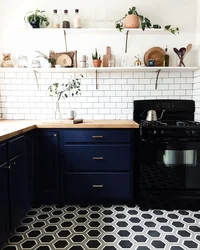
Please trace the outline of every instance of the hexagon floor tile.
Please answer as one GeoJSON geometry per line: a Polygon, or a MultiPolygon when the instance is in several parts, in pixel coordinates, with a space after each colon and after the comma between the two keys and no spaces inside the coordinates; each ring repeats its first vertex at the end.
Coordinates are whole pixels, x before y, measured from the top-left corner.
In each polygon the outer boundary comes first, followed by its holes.
{"type": "Polygon", "coordinates": [[[80,205],[74,206],[49,206],[33,207],[22,220],[20,224],[16,228],[8,240],[0,250],[24,250],[28,249],[39,250],[86,250],[120,250],[124,249],[137,250],[195,250],[200,249],[200,211],[180,210],[169,211],[163,210],[142,210],[138,207],[129,207],[125,205],[102,205],[86,206],[80,205]]]}

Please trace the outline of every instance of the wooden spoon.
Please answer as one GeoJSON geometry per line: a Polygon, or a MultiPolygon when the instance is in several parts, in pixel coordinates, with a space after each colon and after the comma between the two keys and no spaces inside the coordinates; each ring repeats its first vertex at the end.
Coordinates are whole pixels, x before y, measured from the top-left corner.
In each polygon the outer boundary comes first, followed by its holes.
{"type": "Polygon", "coordinates": [[[186,51],[184,57],[185,59],[186,54],[191,51],[192,48],[192,44],[188,44],[186,48],[186,51]]]}
{"type": "MultiPolygon", "coordinates": [[[[174,52],[176,53],[180,60],[181,60],[181,53],[180,50],[176,49],[178,48],[173,48],[174,52]]],[[[181,65],[182,63],[184,67],[185,66],[184,62],[182,60],[181,65]]],[[[182,49],[182,48],[181,47],[181,49],[182,49]]],[[[183,60],[183,57],[182,59],[183,60]]]]}

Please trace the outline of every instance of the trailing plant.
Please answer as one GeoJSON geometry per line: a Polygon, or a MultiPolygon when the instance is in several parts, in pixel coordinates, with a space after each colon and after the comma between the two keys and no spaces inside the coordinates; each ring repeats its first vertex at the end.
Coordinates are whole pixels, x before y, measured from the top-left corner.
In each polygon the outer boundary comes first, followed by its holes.
{"type": "Polygon", "coordinates": [[[52,67],[54,65],[56,61],[55,58],[49,57],[47,55],[40,51],[35,51],[40,54],[35,58],[42,57],[48,61],[50,64],[51,62],[52,67]]]}
{"type": "Polygon", "coordinates": [[[34,10],[36,11],[31,11],[27,12],[25,16],[24,15],[24,20],[27,24],[27,22],[32,25],[33,24],[39,23],[39,27],[42,27],[44,22],[46,28],[49,24],[49,21],[47,16],[43,13],[45,13],[45,11],[41,11],[38,9],[34,10]]]}
{"type": "Polygon", "coordinates": [[[102,56],[98,55],[97,49],[95,47],[95,52],[96,53],[92,54],[92,59],[95,60],[101,60],[101,57],[102,56]]]}
{"type": "Polygon", "coordinates": [[[54,83],[48,87],[49,92],[49,96],[54,97],[56,97],[56,104],[55,117],[56,119],[56,115],[57,111],[59,115],[59,118],[61,118],[60,106],[60,102],[61,98],[66,99],[64,98],[69,98],[70,96],[74,97],[73,96],[81,95],[81,89],[80,84],[81,86],[81,80],[83,77],[83,75],[81,73],[78,77],[72,78],[66,83],[62,83],[62,84],[55,82],[57,83],[54,83]]]}
{"type": "MultiPolygon", "coordinates": [[[[157,25],[152,25],[150,20],[146,17],[142,15],[141,15],[137,12],[136,7],[133,6],[132,8],[129,8],[128,13],[127,13],[120,19],[115,22],[116,30],[117,28],[120,32],[124,29],[122,20],[126,18],[127,15],[129,15],[133,14],[138,16],[140,20],[142,30],[144,31],[146,27],[147,28],[161,28],[161,26],[156,24],[157,25]]],[[[169,31],[174,34],[179,34],[179,28],[172,28],[171,25],[167,25],[166,27],[165,25],[165,29],[169,31]]]]}

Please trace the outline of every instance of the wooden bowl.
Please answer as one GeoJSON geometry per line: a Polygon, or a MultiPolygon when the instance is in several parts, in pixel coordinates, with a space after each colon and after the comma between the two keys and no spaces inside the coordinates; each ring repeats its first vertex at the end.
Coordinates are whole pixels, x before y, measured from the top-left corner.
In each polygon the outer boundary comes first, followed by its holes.
{"type": "Polygon", "coordinates": [[[153,66],[163,66],[163,56],[165,53],[165,52],[162,48],[158,47],[153,47],[151,48],[145,53],[144,58],[144,62],[147,67],[148,65],[148,60],[152,59],[155,60],[155,65],[153,66]]]}

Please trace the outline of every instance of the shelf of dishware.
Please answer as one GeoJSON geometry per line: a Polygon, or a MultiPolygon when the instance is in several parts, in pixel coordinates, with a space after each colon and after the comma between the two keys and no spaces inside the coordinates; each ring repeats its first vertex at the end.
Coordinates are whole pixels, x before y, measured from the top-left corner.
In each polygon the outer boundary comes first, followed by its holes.
{"type": "Polygon", "coordinates": [[[122,32],[115,28],[71,28],[66,29],[64,28],[25,28],[20,30],[20,31],[29,32],[53,32],[64,31],[67,33],[65,34],[71,35],[98,34],[106,34],[110,35],[125,34],[128,30],[130,35],[147,35],[160,34],[158,35],[165,34],[171,34],[170,32],[164,29],[153,29],[155,28],[149,29],[145,29],[144,32],[141,28],[137,28],[123,29],[122,32]]]}
{"type": "Polygon", "coordinates": [[[89,67],[87,68],[0,68],[0,72],[6,72],[4,73],[11,72],[33,72],[35,71],[39,73],[89,73],[96,72],[100,73],[113,72],[155,72],[159,70],[163,71],[164,72],[186,72],[191,71],[193,72],[199,69],[198,67],[101,67],[97,68],[93,67],[89,67]]]}

